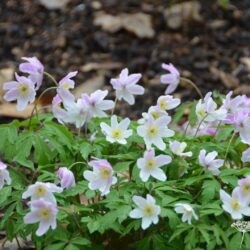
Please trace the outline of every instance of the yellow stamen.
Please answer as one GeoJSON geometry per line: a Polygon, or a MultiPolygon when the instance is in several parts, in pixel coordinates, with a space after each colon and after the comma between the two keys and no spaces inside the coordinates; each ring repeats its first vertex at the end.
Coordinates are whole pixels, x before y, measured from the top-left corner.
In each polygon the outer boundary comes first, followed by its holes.
{"type": "Polygon", "coordinates": [[[114,128],[116,129],[113,129],[111,133],[111,137],[117,140],[122,139],[122,130],[118,128],[114,128]]]}
{"type": "Polygon", "coordinates": [[[111,169],[110,169],[106,167],[102,167],[100,170],[100,174],[101,178],[105,180],[109,179],[111,173],[111,169]]]}
{"type": "Polygon", "coordinates": [[[149,170],[153,170],[155,168],[156,164],[156,163],[155,159],[149,159],[146,163],[146,168],[149,170]]]}
{"type": "Polygon", "coordinates": [[[48,220],[50,217],[51,213],[49,209],[45,208],[41,208],[38,213],[39,217],[44,220],[48,220]]]}
{"type": "Polygon", "coordinates": [[[231,204],[232,208],[235,210],[239,210],[241,207],[239,203],[236,199],[232,199],[231,204]]]}
{"type": "Polygon", "coordinates": [[[151,136],[151,138],[156,136],[158,133],[158,129],[155,125],[151,125],[148,129],[147,133],[150,138],[151,136]]]}
{"type": "Polygon", "coordinates": [[[154,205],[146,205],[143,210],[145,216],[152,216],[154,214],[154,210],[155,210],[153,206],[154,205]]]}
{"type": "Polygon", "coordinates": [[[44,197],[47,191],[45,187],[41,186],[38,186],[35,191],[36,196],[40,197],[44,197]]]}

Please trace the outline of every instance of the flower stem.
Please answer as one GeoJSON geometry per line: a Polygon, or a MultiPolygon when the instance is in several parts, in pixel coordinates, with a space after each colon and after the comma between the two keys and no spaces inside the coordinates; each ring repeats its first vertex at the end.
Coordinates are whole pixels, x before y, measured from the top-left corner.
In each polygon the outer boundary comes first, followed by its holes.
{"type": "Polygon", "coordinates": [[[70,169],[74,166],[78,164],[85,164],[87,162],[76,162],[72,164],[67,168],[70,169]]]}
{"type": "Polygon", "coordinates": [[[230,147],[235,135],[236,135],[236,132],[234,132],[229,141],[226,151],[224,158],[224,162],[226,162],[229,150],[230,147]]]}
{"type": "Polygon", "coordinates": [[[190,80],[186,78],[181,77],[180,79],[184,82],[188,83],[189,84],[194,88],[201,98],[202,100],[203,98],[203,96],[200,90],[195,83],[190,80]]]}
{"type": "MultiPolygon", "coordinates": [[[[34,108],[33,108],[30,116],[29,121],[28,127],[30,128],[31,123],[31,119],[33,115],[35,110],[37,111],[37,107],[37,106],[39,102],[43,96],[43,95],[49,91],[58,88],[56,87],[51,87],[46,89],[45,89],[38,98],[35,102],[34,108]]],[[[35,113],[38,114],[37,112],[35,113]]]]}
{"type": "Polygon", "coordinates": [[[45,75],[52,80],[55,85],[58,86],[58,82],[56,80],[52,75],[47,72],[44,72],[44,76],[45,75]]]}
{"type": "Polygon", "coordinates": [[[206,119],[207,115],[206,115],[199,123],[196,131],[194,137],[196,137],[199,131],[200,127],[205,119],[206,119]]]}
{"type": "Polygon", "coordinates": [[[114,114],[115,108],[117,104],[118,98],[116,96],[114,103],[114,108],[112,109],[111,116],[114,114]]]}

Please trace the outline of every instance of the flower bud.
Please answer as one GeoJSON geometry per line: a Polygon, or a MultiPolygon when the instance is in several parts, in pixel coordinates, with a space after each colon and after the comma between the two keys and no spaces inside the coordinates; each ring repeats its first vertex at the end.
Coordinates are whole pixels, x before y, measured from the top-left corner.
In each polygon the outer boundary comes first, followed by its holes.
{"type": "Polygon", "coordinates": [[[73,172],[68,169],[65,167],[60,167],[57,172],[57,176],[59,177],[61,186],[62,188],[66,188],[67,189],[73,186],[75,186],[75,178],[73,172]]]}

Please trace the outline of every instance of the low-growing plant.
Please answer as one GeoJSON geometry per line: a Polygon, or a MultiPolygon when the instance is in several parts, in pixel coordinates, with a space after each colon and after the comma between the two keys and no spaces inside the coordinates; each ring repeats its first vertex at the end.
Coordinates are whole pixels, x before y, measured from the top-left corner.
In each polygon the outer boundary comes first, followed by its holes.
{"type": "Polygon", "coordinates": [[[36,101],[31,118],[0,125],[0,229],[6,233],[6,241],[16,240],[19,245],[21,239],[31,239],[36,249],[69,249],[170,249],[249,249],[250,237],[247,232],[250,228],[247,218],[250,214],[250,147],[250,99],[244,95],[233,97],[231,91],[225,96],[217,94],[213,97],[211,91],[203,98],[198,88],[189,80],[181,77],[179,71],[171,64],[161,65],[168,72],[161,77],[161,83],[168,85],[165,95],[159,97],[155,106],[151,106],[137,121],[115,115],[117,102],[123,100],[132,106],[135,102],[135,95],[144,95],[144,88],[138,84],[142,74],[129,74],[128,69],[123,69],[118,78],[111,79],[110,83],[115,91],[116,97],[115,101],[104,99],[108,94],[108,90],[98,90],[89,95],[84,93],[77,100],[71,92],[75,84],[73,78],[78,72],[71,72],[58,82],[49,73],[45,72],[44,67],[37,58],[23,58],[26,62],[20,64],[19,69],[28,76],[15,75],[16,80],[4,84],[5,101],[17,101],[17,110],[24,110],[29,103],[36,101]],[[42,92],[54,90],[56,94],[52,102],[52,114],[39,113],[38,104],[40,97],[35,100],[35,96],[46,77],[56,85],[42,92]],[[181,100],[171,95],[182,80],[193,85],[202,99],[181,104],[181,100]]]}

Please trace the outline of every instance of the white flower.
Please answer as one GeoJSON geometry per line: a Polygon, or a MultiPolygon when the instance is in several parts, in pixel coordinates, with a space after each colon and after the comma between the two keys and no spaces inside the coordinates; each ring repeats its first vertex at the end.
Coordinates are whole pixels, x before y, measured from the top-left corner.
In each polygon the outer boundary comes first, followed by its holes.
{"type": "Polygon", "coordinates": [[[132,74],[128,75],[128,69],[126,68],[121,71],[121,72],[118,79],[111,79],[111,84],[116,91],[116,96],[118,100],[124,99],[128,104],[132,105],[136,102],[135,101],[134,95],[143,95],[144,93],[144,88],[141,86],[136,84],[140,79],[142,75],[140,74],[132,74]]]}
{"type": "Polygon", "coordinates": [[[242,215],[250,216],[250,208],[248,205],[248,201],[242,197],[239,186],[238,188],[237,186],[233,191],[232,193],[232,197],[223,190],[221,188],[220,193],[220,199],[222,200],[223,204],[222,206],[224,210],[230,214],[232,218],[232,219],[237,220],[242,218],[244,216],[242,215]]]}
{"type": "Polygon", "coordinates": [[[180,99],[178,98],[172,98],[174,97],[170,95],[166,95],[164,96],[160,96],[157,101],[157,106],[162,110],[169,110],[173,109],[179,105],[180,103],[180,99]]]}
{"type": "Polygon", "coordinates": [[[204,100],[199,100],[199,101],[196,106],[196,114],[200,122],[202,120],[206,122],[211,122],[215,121],[222,120],[226,117],[227,113],[227,111],[223,106],[218,109],[217,110],[217,105],[211,96],[212,94],[212,92],[208,92],[204,98],[204,100]]]}
{"type": "Polygon", "coordinates": [[[242,155],[241,160],[243,160],[241,161],[245,163],[246,162],[250,162],[250,148],[249,148],[243,152],[242,155]]]}
{"type": "Polygon", "coordinates": [[[149,118],[151,116],[155,119],[157,119],[164,116],[168,117],[168,118],[171,122],[171,118],[165,110],[160,109],[160,107],[158,106],[151,106],[150,108],[149,106],[148,112],[143,112],[142,115],[143,118],[139,119],[138,122],[140,124],[144,124],[149,118]]]}
{"type": "Polygon", "coordinates": [[[243,178],[238,181],[239,189],[241,197],[247,201],[249,204],[250,200],[250,175],[243,178]]]}
{"type": "Polygon", "coordinates": [[[88,112],[88,119],[89,119],[93,117],[106,117],[107,115],[104,111],[113,109],[114,107],[114,102],[111,100],[104,100],[104,98],[108,95],[108,91],[107,90],[101,91],[103,90],[96,90],[96,91],[89,95],[87,94],[83,94],[81,95],[84,105],[86,105],[88,112]]]}
{"type": "Polygon", "coordinates": [[[174,135],[174,131],[169,129],[168,128],[167,126],[171,120],[171,118],[166,116],[158,118],[155,121],[151,115],[142,126],[138,126],[137,131],[138,135],[142,137],[144,139],[147,149],[150,149],[152,144],[153,144],[158,148],[163,151],[166,147],[166,144],[164,143],[162,138],[166,137],[170,137],[174,135]]]}
{"type": "Polygon", "coordinates": [[[149,178],[151,176],[161,181],[165,181],[167,179],[166,175],[162,169],[160,169],[161,166],[169,164],[172,160],[170,156],[164,155],[155,156],[155,152],[154,149],[150,149],[144,153],[144,157],[137,160],[137,165],[140,170],[140,177],[142,180],[142,181],[146,182],[149,178]]]}
{"type": "Polygon", "coordinates": [[[5,181],[9,186],[11,183],[11,179],[9,175],[9,173],[7,169],[7,165],[0,161],[0,189],[2,189],[4,185],[5,181]]]}
{"type": "Polygon", "coordinates": [[[83,174],[85,179],[89,181],[89,183],[88,187],[92,190],[97,190],[97,189],[101,191],[101,195],[103,196],[109,193],[111,185],[116,183],[117,182],[117,178],[113,176],[113,170],[111,164],[106,160],[101,159],[99,160],[93,160],[88,163],[92,168],[93,166],[93,171],[90,171],[86,170],[83,174]]]}
{"type": "Polygon", "coordinates": [[[17,81],[13,81],[5,83],[4,82],[3,89],[8,91],[4,94],[4,99],[7,101],[12,101],[17,100],[17,111],[21,111],[24,110],[29,103],[33,103],[35,99],[36,94],[35,87],[35,83],[31,81],[32,80],[28,78],[23,76],[19,76],[19,75],[15,73],[15,77],[17,81]]]}
{"type": "Polygon", "coordinates": [[[213,151],[209,153],[206,155],[206,150],[202,149],[199,154],[199,164],[205,168],[205,170],[209,171],[214,175],[219,175],[220,173],[220,172],[219,168],[224,165],[224,160],[220,159],[214,159],[217,157],[218,153],[215,151],[213,151]]]}
{"type": "Polygon", "coordinates": [[[113,115],[111,118],[111,126],[110,126],[103,122],[101,122],[100,126],[102,131],[106,136],[106,140],[112,143],[116,142],[121,144],[125,144],[127,143],[126,138],[130,137],[132,135],[132,131],[130,128],[128,131],[128,129],[130,122],[129,118],[127,118],[123,119],[120,123],[118,123],[117,118],[117,116],[113,115]]]}
{"type": "Polygon", "coordinates": [[[46,233],[49,229],[50,228],[55,229],[57,224],[56,221],[56,216],[58,212],[58,209],[55,203],[42,199],[37,199],[39,200],[34,200],[29,203],[30,205],[31,210],[24,218],[24,223],[27,224],[32,224],[38,222],[39,222],[39,226],[36,232],[36,236],[41,236],[46,233]]]}
{"type": "Polygon", "coordinates": [[[136,218],[134,219],[141,218],[142,218],[142,222],[141,226],[143,230],[147,229],[152,223],[155,224],[157,224],[159,220],[158,215],[159,215],[161,210],[159,206],[155,204],[155,199],[149,194],[147,194],[146,199],[140,196],[133,196],[132,201],[133,199],[134,203],[139,207],[132,210],[129,215],[132,218],[136,218]]]}
{"type": "Polygon", "coordinates": [[[188,222],[188,224],[191,224],[192,217],[194,217],[194,219],[198,220],[198,217],[194,211],[191,205],[184,203],[179,203],[175,204],[175,212],[178,213],[183,214],[182,217],[182,222],[188,222]]]}
{"type": "Polygon", "coordinates": [[[57,172],[57,176],[59,177],[61,186],[62,188],[67,189],[71,187],[74,187],[75,185],[75,178],[73,172],[65,167],[60,167],[57,172]]]}
{"type": "Polygon", "coordinates": [[[22,198],[25,199],[29,197],[31,197],[31,200],[36,200],[42,198],[45,200],[50,201],[48,202],[56,203],[56,200],[53,194],[55,192],[61,193],[63,190],[61,187],[57,187],[55,184],[47,182],[46,183],[42,182],[37,182],[34,184],[29,186],[27,190],[23,193],[22,198]]]}
{"type": "Polygon", "coordinates": [[[192,156],[192,152],[191,151],[187,152],[183,152],[185,149],[187,145],[185,142],[181,142],[174,140],[176,141],[170,141],[169,146],[170,146],[170,150],[175,154],[179,156],[186,156],[190,157],[192,156]]]}

